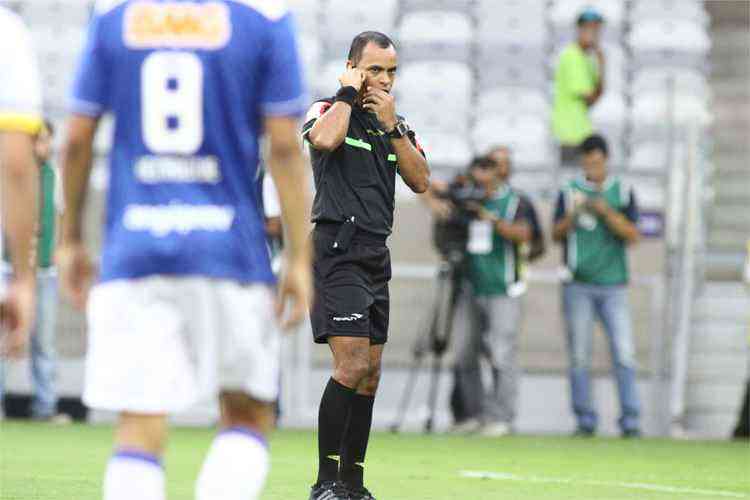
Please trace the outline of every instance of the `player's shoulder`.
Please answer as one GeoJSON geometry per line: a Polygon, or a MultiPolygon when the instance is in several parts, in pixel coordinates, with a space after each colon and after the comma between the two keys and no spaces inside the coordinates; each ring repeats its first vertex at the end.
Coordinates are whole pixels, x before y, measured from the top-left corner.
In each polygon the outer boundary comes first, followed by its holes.
{"type": "Polygon", "coordinates": [[[286,0],[227,0],[227,2],[232,2],[236,4],[242,5],[252,9],[268,20],[274,22],[283,18],[289,11],[289,10],[286,0]]]}

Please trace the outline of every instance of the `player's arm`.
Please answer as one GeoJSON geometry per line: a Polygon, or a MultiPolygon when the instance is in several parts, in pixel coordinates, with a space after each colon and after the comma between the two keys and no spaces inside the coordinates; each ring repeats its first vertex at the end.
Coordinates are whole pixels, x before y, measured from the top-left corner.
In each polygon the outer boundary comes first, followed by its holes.
{"type": "Polygon", "coordinates": [[[527,222],[524,214],[517,214],[512,222],[503,219],[499,217],[485,208],[481,206],[479,213],[480,218],[491,222],[496,233],[503,238],[511,242],[519,244],[531,241],[533,235],[531,227],[527,222]]]}
{"type": "Polygon", "coordinates": [[[83,241],[83,213],[92,165],[94,139],[99,119],[96,117],[72,114],[67,125],[67,134],[63,149],[62,173],[65,211],[62,218],[62,235],[57,254],[57,261],[60,267],[62,287],[75,306],[81,309],[85,306],[88,290],[94,271],[86,253],[83,241]]]}
{"type": "Polygon", "coordinates": [[[3,221],[2,227],[7,236],[15,279],[21,281],[34,280],[35,272],[34,245],[39,204],[38,198],[39,170],[34,164],[33,147],[33,138],[28,133],[0,131],[0,181],[3,221]]]}
{"type": "Polygon", "coordinates": [[[622,212],[610,206],[603,197],[598,197],[588,203],[589,208],[604,220],[609,229],[628,244],[633,244],[638,242],[641,236],[636,224],[638,217],[638,209],[634,193],[631,191],[629,195],[629,202],[622,212]]]}
{"type": "MultiPolygon", "coordinates": [[[[265,123],[265,129],[270,145],[270,155],[267,161],[268,169],[272,177],[278,193],[283,224],[286,259],[285,272],[287,279],[295,280],[300,292],[294,305],[294,310],[286,323],[293,324],[298,322],[305,316],[308,304],[299,298],[307,299],[311,298],[312,288],[310,271],[311,261],[311,252],[308,240],[309,228],[308,218],[309,210],[309,190],[305,162],[297,132],[297,119],[290,117],[267,117],[265,123]]],[[[285,296],[277,303],[280,308],[284,306],[285,296]]]]}
{"type": "Polygon", "coordinates": [[[339,79],[342,86],[340,93],[348,93],[349,102],[338,100],[319,117],[307,134],[307,138],[311,145],[316,149],[329,152],[336,150],[344,141],[348,130],[353,102],[360,90],[365,78],[364,72],[357,68],[351,67],[339,79]]]}
{"type": "Polygon", "coordinates": [[[552,236],[554,241],[561,242],[565,239],[570,231],[574,228],[575,220],[578,214],[578,210],[574,209],[568,210],[566,208],[564,191],[559,193],[555,211],[555,222],[553,226],[552,236]]]}

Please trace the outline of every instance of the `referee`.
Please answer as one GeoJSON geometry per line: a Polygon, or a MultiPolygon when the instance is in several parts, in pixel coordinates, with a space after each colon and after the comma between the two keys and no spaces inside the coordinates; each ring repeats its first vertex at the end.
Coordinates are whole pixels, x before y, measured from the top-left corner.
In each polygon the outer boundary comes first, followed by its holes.
{"type": "Polygon", "coordinates": [[[392,39],[381,33],[369,31],[357,35],[352,42],[345,71],[339,79],[341,87],[336,96],[313,103],[303,127],[303,137],[309,143],[316,190],[312,213],[315,258],[313,269],[316,300],[311,312],[315,343],[328,343],[333,355],[334,370],[321,399],[318,426],[319,473],[310,495],[310,500],[373,499],[363,483],[363,467],[371,426],[374,400],[380,377],[382,352],[387,339],[389,315],[389,282],[391,275],[390,253],[385,243],[392,229],[396,172],[415,193],[425,192],[429,184],[429,168],[414,133],[396,111],[392,92],[397,70],[397,55],[392,39]]]}

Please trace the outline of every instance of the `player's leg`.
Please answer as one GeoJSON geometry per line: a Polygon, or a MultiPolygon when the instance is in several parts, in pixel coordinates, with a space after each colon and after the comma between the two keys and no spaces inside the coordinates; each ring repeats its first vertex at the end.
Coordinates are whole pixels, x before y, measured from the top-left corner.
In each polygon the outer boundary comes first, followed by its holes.
{"type": "Polygon", "coordinates": [[[602,322],[608,340],[620,402],[621,412],[619,424],[624,435],[630,437],[638,436],[640,432],[640,401],[638,396],[636,371],[637,367],[636,356],[629,307],[627,297],[627,288],[623,286],[602,287],[596,305],[597,314],[602,322]]]}
{"type": "Polygon", "coordinates": [[[384,345],[371,345],[369,351],[369,368],[366,377],[359,385],[353,397],[346,430],[341,449],[341,455],[340,478],[346,485],[355,490],[364,487],[363,481],[365,458],[372,424],[374,404],[381,376],[381,368],[384,345]]]}
{"type": "Polygon", "coordinates": [[[259,498],[270,467],[266,435],[273,428],[274,416],[273,404],[257,400],[240,391],[223,391],[220,397],[221,411],[221,428],[214,440],[204,462],[197,482],[196,493],[197,500],[250,500],[259,498]]]}
{"type": "Polygon", "coordinates": [[[122,412],[119,417],[115,435],[115,447],[106,469],[104,483],[104,500],[131,500],[135,498],[142,500],[162,500],[166,499],[164,471],[162,465],[162,458],[166,443],[167,429],[167,420],[165,415],[151,415],[122,412]]]}
{"type": "Polygon", "coordinates": [[[597,416],[593,403],[590,375],[590,370],[592,351],[594,311],[593,297],[588,286],[576,283],[568,283],[563,286],[563,307],[566,329],[570,368],[571,395],[573,410],[577,420],[577,432],[584,435],[589,435],[596,431],[597,424],[597,416]]]}

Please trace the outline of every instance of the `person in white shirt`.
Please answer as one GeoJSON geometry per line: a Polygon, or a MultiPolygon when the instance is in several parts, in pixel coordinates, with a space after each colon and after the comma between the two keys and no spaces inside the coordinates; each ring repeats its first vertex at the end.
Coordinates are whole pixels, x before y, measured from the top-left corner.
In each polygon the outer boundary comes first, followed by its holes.
{"type": "Polygon", "coordinates": [[[8,284],[0,282],[0,356],[17,356],[23,352],[33,320],[35,304],[35,273],[34,250],[35,230],[38,217],[37,193],[39,185],[39,173],[35,163],[33,137],[41,130],[43,123],[41,110],[42,104],[40,83],[30,36],[19,16],[0,6],[0,67],[3,75],[0,84],[0,232],[7,240],[6,244],[10,252],[13,274],[8,284]]]}

